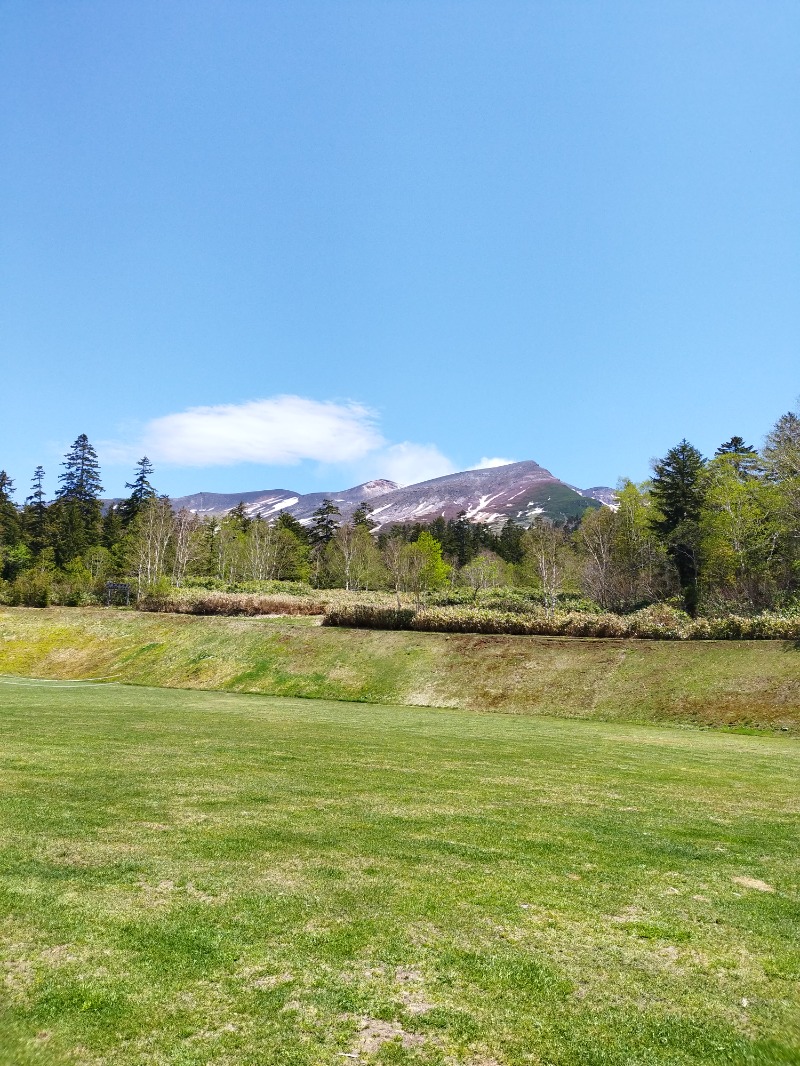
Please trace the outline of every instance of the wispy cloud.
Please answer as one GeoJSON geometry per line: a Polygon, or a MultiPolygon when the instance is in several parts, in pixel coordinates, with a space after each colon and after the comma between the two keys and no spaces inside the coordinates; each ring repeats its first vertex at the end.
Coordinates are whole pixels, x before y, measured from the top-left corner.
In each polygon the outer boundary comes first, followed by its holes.
{"type": "MultiPolygon", "coordinates": [[[[294,395],[282,395],[243,403],[196,407],[154,419],[145,425],[136,446],[125,446],[123,451],[145,453],[156,462],[188,467],[224,466],[245,463],[285,466],[308,460],[337,464],[360,460],[386,443],[377,427],[375,413],[359,403],[320,401],[294,395]]],[[[119,454],[120,449],[107,448],[106,453],[119,454]]]]}
{"type": "Polygon", "coordinates": [[[482,457],[479,462],[469,469],[476,470],[488,469],[509,465],[517,461],[513,459],[495,457],[497,458],[482,457]]]}
{"type": "Polygon", "coordinates": [[[247,463],[269,466],[293,466],[305,461],[317,462],[328,468],[345,467],[351,476],[384,477],[405,485],[454,472],[456,466],[433,444],[420,444],[408,441],[392,444],[381,434],[375,411],[357,402],[322,401],[295,395],[281,395],[242,403],[195,407],[150,420],[126,441],[105,441],[99,446],[103,460],[110,463],[130,463],[145,454],[157,464],[187,467],[216,467],[247,463]]]}
{"type": "Polygon", "coordinates": [[[456,468],[450,459],[446,456],[434,444],[418,444],[410,442],[404,442],[390,446],[370,458],[370,465],[376,472],[381,471],[379,475],[403,485],[407,485],[425,481],[454,472],[456,468]]]}

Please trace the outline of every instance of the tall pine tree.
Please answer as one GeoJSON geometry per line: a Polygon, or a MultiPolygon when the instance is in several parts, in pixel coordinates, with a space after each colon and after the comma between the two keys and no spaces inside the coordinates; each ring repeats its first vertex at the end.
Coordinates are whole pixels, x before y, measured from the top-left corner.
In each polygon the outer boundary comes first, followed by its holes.
{"type": "Polygon", "coordinates": [[[131,489],[130,496],[119,505],[119,513],[123,523],[127,527],[136,517],[150,499],[154,499],[157,494],[149,479],[153,472],[153,466],[148,457],[144,456],[136,463],[136,474],[132,483],[126,483],[125,487],[131,489]]]}
{"type": "Polygon", "coordinates": [[[754,476],[760,471],[760,463],[757,451],[740,436],[735,435],[715,449],[715,458],[723,456],[729,457],[729,460],[739,476],[743,478],[754,476]]]}
{"type": "Polygon", "coordinates": [[[275,522],[277,528],[287,530],[299,539],[303,544],[307,544],[309,538],[308,531],[289,511],[282,511],[275,522]]]}
{"type": "Polygon", "coordinates": [[[308,541],[311,551],[310,558],[312,566],[311,580],[314,585],[318,587],[322,583],[325,550],[333,539],[338,525],[337,519],[341,516],[340,510],[331,499],[325,498],[320,506],[312,514],[313,523],[308,532],[308,541]]]}
{"type": "Polygon", "coordinates": [[[705,491],[705,461],[700,452],[684,439],[669,451],[664,458],[655,462],[650,495],[656,507],[650,524],[662,540],[676,568],[683,594],[686,609],[693,617],[697,610],[699,570],[699,524],[705,491]]]}
{"type": "Polygon", "coordinates": [[[312,514],[313,523],[308,533],[309,541],[313,549],[323,549],[332,540],[338,524],[337,519],[341,517],[340,510],[331,499],[326,498],[318,508],[312,514]]]}
{"type": "Polygon", "coordinates": [[[36,469],[33,476],[30,495],[26,498],[23,515],[26,539],[33,556],[39,556],[50,541],[48,507],[43,485],[45,474],[44,468],[40,464],[36,469]]]}
{"type": "Polygon", "coordinates": [[[12,499],[14,492],[14,483],[5,470],[0,470],[0,548],[16,546],[21,538],[21,525],[18,511],[12,499]]]}
{"type": "Polygon", "coordinates": [[[370,531],[375,528],[377,523],[371,518],[373,511],[372,505],[363,500],[356,508],[352,517],[352,522],[354,526],[361,526],[370,531]]]}
{"type": "Polygon", "coordinates": [[[100,468],[96,453],[85,434],[81,434],[73,444],[63,463],[64,472],[58,477],[61,485],[57,492],[55,505],[57,533],[56,556],[62,566],[81,555],[90,547],[100,542],[102,507],[100,496],[103,490],[100,478],[100,468]]]}

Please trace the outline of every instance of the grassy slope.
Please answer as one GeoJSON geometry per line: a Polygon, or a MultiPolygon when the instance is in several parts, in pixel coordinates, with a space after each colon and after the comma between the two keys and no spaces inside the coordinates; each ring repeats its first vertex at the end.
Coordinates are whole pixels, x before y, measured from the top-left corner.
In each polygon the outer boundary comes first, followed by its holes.
{"type": "Polygon", "coordinates": [[[6,996],[0,999],[0,1062],[5,1066],[113,1063],[120,1066],[317,1066],[352,1061],[439,1066],[696,1066],[785,1066],[800,1061],[798,793],[800,749],[794,741],[664,728],[247,697],[234,694],[107,686],[60,688],[1,682],[0,752],[0,954],[5,965],[6,996]]]}
{"type": "Polygon", "coordinates": [[[624,720],[678,721],[800,731],[800,649],[785,642],[651,642],[385,632],[321,628],[308,619],[246,619],[151,615],[96,609],[46,609],[0,609],[0,672],[60,679],[118,674],[121,680],[141,684],[248,691],[268,694],[624,720]]]}

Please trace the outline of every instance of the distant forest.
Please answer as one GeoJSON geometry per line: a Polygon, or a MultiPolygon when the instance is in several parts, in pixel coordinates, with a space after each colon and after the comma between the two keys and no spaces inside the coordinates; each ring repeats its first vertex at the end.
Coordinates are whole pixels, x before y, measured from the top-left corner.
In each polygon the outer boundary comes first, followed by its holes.
{"type": "Polygon", "coordinates": [[[502,586],[525,589],[551,610],[560,604],[625,613],[655,603],[668,603],[692,615],[769,611],[800,612],[800,415],[791,411],[778,418],[760,450],[734,435],[706,458],[684,438],[653,464],[652,477],[642,484],[620,482],[616,507],[587,510],[582,518],[559,524],[540,517],[528,529],[509,521],[499,530],[460,518],[390,527],[376,534],[366,502],[345,523],[333,501],[327,499],[305,526],[285,512],[271,521],[250,516],[242,503],[224,517],[202,517],[174,507],[154,486],[153,466],[145,456],[136,466],[126,499],[104,508],[99,460],[86,435],[79,436],[65,456],[55,499],[48,503],[43,486],[46,471],[37,466],[28,496],[19,503],[12,478],[0,470],[0,601],[12,606],[83,605],[110,601],[113,585],[128,584],[135,599],[186,586],[252,591],[264,582],[300,582],[318,588],[394,591],[421,595],[450,588],[469,594],[502,586]]]}

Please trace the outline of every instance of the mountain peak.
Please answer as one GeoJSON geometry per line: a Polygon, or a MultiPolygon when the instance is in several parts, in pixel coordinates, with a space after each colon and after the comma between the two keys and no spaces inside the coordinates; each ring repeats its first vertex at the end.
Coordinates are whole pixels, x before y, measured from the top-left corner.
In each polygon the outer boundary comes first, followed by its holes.
{"type": "Polygon", "coordinates": [[[396,483],[387,479],[376,479],[364,483],[356,488],[362,490],[367,497],[377,496],[398,489],[400,486],[396,483]]]}

